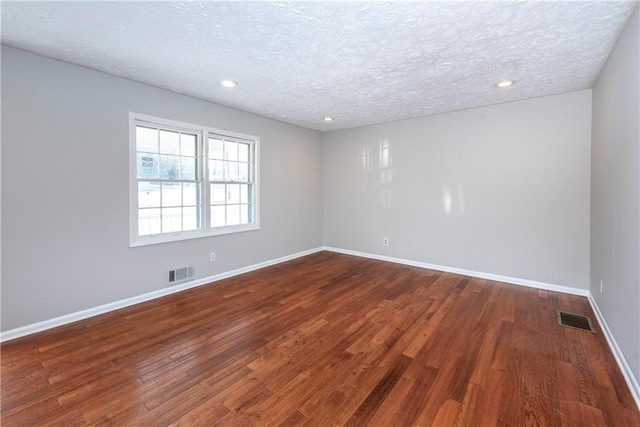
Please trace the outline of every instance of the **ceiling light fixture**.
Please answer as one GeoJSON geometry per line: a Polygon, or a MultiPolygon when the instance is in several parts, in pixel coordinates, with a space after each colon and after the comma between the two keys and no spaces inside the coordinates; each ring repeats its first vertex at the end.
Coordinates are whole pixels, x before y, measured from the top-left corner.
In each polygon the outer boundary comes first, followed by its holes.
{"type": "Polygon", "coordinates": [[[323,120],[329,122],[335,120],[331,117],[327,116],[328,117],[324,117],[323,120]]]}
{"type": "Polygon", "coordinates": [[[502,80],[495,84],[496,87],[501,88],[506,88],[512,86],[514,83],[515,85],[515,80],[502,80]]]}
{"type": "Polygon", "coordinates": [[[237,82],[231,80],[225,79],[226,80],[221,80],[220,83],[223,87],[228,88],[234,88],[238,86],[237,82]]]}

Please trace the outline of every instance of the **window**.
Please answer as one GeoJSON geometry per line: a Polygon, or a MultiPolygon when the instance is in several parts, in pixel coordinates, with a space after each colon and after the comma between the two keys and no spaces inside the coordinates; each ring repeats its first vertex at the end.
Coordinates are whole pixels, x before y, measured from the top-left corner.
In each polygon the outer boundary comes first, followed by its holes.
{"type": "Polygon", "coordinates": [[[258,193],[257,170],[258,138],[131,113],[130,118],[131,176],[130,201],[131,231],[130,246],[136,246],[258,229],[258,193]]]}

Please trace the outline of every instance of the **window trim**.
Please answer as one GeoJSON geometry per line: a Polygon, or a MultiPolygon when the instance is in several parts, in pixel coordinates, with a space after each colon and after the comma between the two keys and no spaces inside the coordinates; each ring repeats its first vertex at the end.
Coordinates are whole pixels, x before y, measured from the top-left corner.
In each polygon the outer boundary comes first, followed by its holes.
{"type": "Polygon", "coordinates": [[[237,233],[256,230],[260,230],[260,137],[214,128],[166,119],[138,113],[129,112],[129,247],[135,247],[237,233]],[[136,125],[140,122],[146,122],[154,126],[164,126],[183,131],[198,132],[200,143],[198,156],[198,164],[202,178],[201,183],[201,229],[146,236],[138,236],[138,190],[136,147],[136,125]],[[210,196],[208,187],[209,183],[207,159],[208,139],[211,134],[226,136],[251,142],[253,146],[254,194],[253,222],[249,224],[230,225],[214,228],[210,226],[210,196]]]}

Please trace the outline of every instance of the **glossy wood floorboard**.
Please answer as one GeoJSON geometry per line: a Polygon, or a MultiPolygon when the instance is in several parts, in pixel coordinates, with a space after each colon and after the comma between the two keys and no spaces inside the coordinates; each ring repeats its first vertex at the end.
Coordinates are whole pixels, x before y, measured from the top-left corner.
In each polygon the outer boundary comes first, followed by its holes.
{"type": "Polygon", "coordinates": [[[2,344],[1,426],[78,425],[155,426],[263,426],[411,426],[640,426],[640,415],[598,325],[596,334],[560,327],[555,319],[557,309],[594,317],[586,298],[326,252],[319,253],[31,336],[2,344]]]}

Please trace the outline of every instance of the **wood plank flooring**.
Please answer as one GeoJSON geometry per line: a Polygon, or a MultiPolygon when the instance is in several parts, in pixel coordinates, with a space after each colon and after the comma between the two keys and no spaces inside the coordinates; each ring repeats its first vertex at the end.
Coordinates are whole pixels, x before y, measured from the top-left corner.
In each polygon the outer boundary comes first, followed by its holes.
{"type": "Polygon", "coordinates": [[[640,426],[640,415],[598,325],[596,334],[561,327],[556,324],[556,309],[594,316],[585,298],[326,252],[320,253],[2,344],[1,422],[3,426],[75,425],[160,426],[253,426],[365,426],[640,426]]]}

